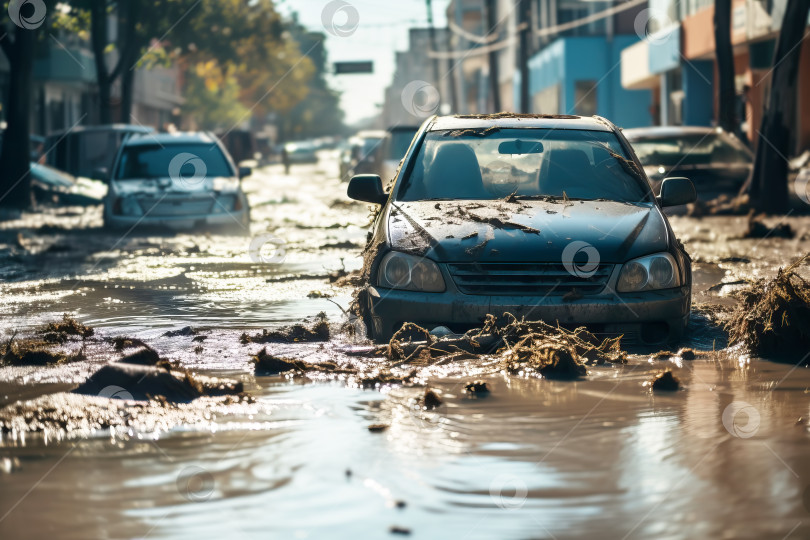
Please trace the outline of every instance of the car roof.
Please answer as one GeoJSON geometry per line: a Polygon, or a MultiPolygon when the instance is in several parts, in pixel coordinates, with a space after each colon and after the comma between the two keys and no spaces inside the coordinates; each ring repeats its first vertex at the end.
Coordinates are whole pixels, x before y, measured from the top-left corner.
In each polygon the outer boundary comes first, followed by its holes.
{"type": "Polygon", "coordinates": [[[155,130],[151,127],[139,125],[118,123],[116,124],[88,125],[76,126],[66,129],[50,132],[48,136],[52,137],[64,134],[76,134],[85,132],[104,131],[123,132],[146,133],[153,133],[155,130]]]}
{"type": "Polygon", "coordinates": [[[654,127],[636,128],[623,130],[624,136],[629,140],[637,140],[646,138],[675,137],[689,135],[705,135],[713,133],[723,133],[722,129],[716,127],[698,126],[656,126],[654,127]]]}
{"type": "Polygon", "coordinates": [[[364,130],[357,133],[356,136],[362,139],[377,138],[384,138],[386,135],[386,131],[382,130],[364,130]]]}
{"type": "Polygon", "coordinates": [[[439,131],[465,129],[485,129],[490,127],[509,128],[530,128],[561,129],[603,131],[613,131],[612,127],[605,121],[597,117],[590,117],[570,115],[561,115],[499,113],[491,115],[464,115],[436,117],[428,128],[428,131],[439,131]]]}
{"type": "Polygon", "coordinates": [[[127,139],[125,143],[126,146],[133,146],[157,144],[163,145],[197,143],[208,143],[212,144],[216,142],[215,138],[210,134],[203,132],[176,132],[172,133],[154,133],[134,134],[127,139]]]}

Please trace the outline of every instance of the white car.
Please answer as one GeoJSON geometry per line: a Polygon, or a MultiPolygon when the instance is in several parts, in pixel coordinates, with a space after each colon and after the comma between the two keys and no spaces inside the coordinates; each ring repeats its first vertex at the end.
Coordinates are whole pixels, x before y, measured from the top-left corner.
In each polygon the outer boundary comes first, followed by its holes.
{"type": "Polygon", "coordinates": [[[241,179],[251,174],[251,168],[237,168],[217,137],[207,133],[189,132],[185,133],[132,135],[123,142],[118,152],[111,171],[100,171],[98,175],[106,177],[110,186],[104,201],[104,225],[113,228],[129,228],[135,226],[155,226],[176,229],[191,229],[197,227],[221,226],[249,232],[250,212],[247,199],[241,187],[241,179]]]}

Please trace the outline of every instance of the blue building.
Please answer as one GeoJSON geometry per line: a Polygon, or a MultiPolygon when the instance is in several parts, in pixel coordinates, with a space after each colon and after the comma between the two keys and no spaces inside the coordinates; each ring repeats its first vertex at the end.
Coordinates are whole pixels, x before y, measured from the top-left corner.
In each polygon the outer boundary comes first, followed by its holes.
{"type": "MultiPolygon", "coordinates": [[[[601,115],[623,127],[635,127],[649,125],[651,121],[652,94],[649,89],[633,90],[623,88],[621,77],[621,51],[639,40],[638,35],[630,35],[561,37],[552,42],[531,58],[529,62],[529,89],[532,112],[550,114],[601,115]]],[[[516,88],[520,86],[518,72],[516,88]]]]}

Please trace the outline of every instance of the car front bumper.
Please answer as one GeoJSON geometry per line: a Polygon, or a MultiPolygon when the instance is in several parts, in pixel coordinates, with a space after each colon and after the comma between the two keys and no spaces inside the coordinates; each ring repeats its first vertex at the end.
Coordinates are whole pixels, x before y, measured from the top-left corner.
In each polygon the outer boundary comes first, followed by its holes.
{"type": "Polygon", "coordinates": [[[213,214],[172,216],[124,216],[107,213],[105,217],[105,224],[115,229],[130,228],[135,226],[142,227],[152,227],[167,228],[175,230],[186,230],[198,227],[237,227],[242,226],[249,229],[249,211],[244,210],[213,214]]]}
{"type": "Polygon", "coordinates": [[[608,286],[603,292],[567,302],[559,295],[542,297],[522,296],[491,296],[462,294],[450,287],[443,293],[427,293],[370,287],[367,298],[370,321],[374,326],[375,339],[386,340],[405,322],[413,322],[430,330],[437,326],[448,326],[456,332],[481,325],[488,313],[499,317],[506,313],[528,320],[540,320],[565,326],[587,326],[596,334],[623,335],[625,344],[651,345],[674,341],[680,338],[688,320],[691,302],[691,286],[685,286],[674,289],[627,294],[616,293],[608,286]]]}

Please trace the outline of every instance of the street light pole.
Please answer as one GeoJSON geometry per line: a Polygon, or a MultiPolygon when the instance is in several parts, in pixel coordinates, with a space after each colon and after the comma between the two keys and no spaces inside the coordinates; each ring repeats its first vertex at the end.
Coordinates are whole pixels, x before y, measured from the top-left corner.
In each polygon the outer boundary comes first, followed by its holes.
{"type": "Polygon", "coordinates": [[[525,113],[530,113],[529,78],[529,33],[531,30],[530,19],[531,2],[528,0],[516,0],[518,4],[519,24],[521,25],[520,36],[519,67],[521,76],[520,83],[520,112],[525,113]]]}
{"type": "MultiPolygon", "coordinates": [[[[491,100],[492,110],[490,112],[496,113],[501,111],[501,106],[499,82],[498,59],[498,51],[494,50],[490,50],[489,55],[489,72],[491,95],[491,100]]],[[[487,0],[487,5],[486,9],[487,15],[487,25],[488,29],[487,36],[496,30],[497,22],[496,8],[497,0],[487,0]]]]}

